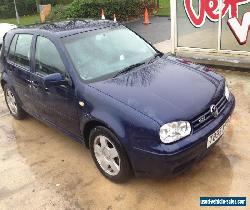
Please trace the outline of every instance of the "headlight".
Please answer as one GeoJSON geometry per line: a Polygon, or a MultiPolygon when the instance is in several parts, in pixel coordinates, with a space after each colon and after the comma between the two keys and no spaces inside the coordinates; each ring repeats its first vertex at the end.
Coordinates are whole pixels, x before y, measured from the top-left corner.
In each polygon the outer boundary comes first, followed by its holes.
{"type": "Polygon", "coordinates": [[[162,142],[168,144],[166,143],[171,143],[181,139],[187,136],[191,133],[191,126],[189,122],[183,121],[180,121],[176,122],[168,123],[164,125],[160,128],[160,133],[159,131],[160,138],[162,142]]]}
{"type": "Polygon", "coordinates": [[[230,91],[227,85],[225,85],[225,93],[224,93],[227,100],[229,100],[230,95],[230,91]]]}

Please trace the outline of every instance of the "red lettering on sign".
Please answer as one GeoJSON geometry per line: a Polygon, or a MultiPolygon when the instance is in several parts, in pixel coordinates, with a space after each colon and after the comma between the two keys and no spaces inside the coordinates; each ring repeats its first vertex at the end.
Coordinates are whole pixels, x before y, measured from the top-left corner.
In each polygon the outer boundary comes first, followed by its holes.
{"type": "MultiPolygon", "coordinates": [[[[220,0],[199,0],[199,11],[197,15],[194,9],[192,0],[184,0],[184,4],[187,15],[192,24],[196,27],[201,27],[205,22],[206,17],[212,21],[214,21],[214,22],[219,20],[219,12],[220,12],[219,8],[219,4],[220,0]]],[[[234,17],[238,17],[238,9],[239,5],[245,4],[249,2],[250,2],[250,0],[224,0],[222,4],[222,17],[224,17],[228,12],[228,14],[230,18],[234,17]]]]}
{"type": "Polygon", "coordinates": [[[222,10],[222,14],[223,18],[224,16],[227,12],[229,12],[229,16],[230,18],[237,17],[238,17],[238,7],[243,4],[245,4],[249,2],[250,2],[249,0],[224,0],[224,6],[222,10]]]}
{"type": "MultiPolygon", "coordinates": [[[[240,44],[245,43],[247,42],[244,38],[244,36],[247,40],[247,35],[249,27],[250,18],[249,14],[245,14],[242,21],[242,26],[237,19],[238,17],[238,10],[239,6],[250,2],[250,0],[222,0],[221,3],[222,10],[221,11],[221,16],[222,18],[226,16],[228,13],[229,19],[230,17],[228,24],[230,28],[233,32],[240,44]],[[243,32],[245,33],[240,35],[240,33],[244,33],[243,32]],[[238,21],[238,26],[237,24],[238,21]],[[241,41],[244,40],[243,42],[241,41]]],[[[190,21],[195,27],[199,27],[203,26],[207,18],[211,21],[215,22],[219,21],[220,15],[220,0],[199,0],[199,2],[198,15],[196,12],[193,6],[193,0],[184,0],[184,4],[185,10],[190,21]]]]}
{"type": "Polygon", "coordinates": [[[250,28],[250,12],[248,12],[244,14],[241,24],[240,21],[235,17],[231,18],[228,20],[228,24],[230,28],[240,44],[242,45],[246,43],[247,41],[248,36],[248,32],[250,28]]]}

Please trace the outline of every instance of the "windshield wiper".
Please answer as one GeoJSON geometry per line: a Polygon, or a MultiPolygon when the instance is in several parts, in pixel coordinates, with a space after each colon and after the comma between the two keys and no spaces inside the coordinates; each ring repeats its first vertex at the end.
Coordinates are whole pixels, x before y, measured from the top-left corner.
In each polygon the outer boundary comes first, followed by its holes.
{"type": "Polygon", "coordinates": [[[144,64],[148,64],[154,61],[154,60],[162,55],[162,53],[158,53],[156,54],[151,58],[148,60],[135,64],[134,64],[130,66],[125,68],[113,76],[113,78],[114,78],[120,75],[128,72],[134,68],[135,68],[144,64]]]}
{"type": "Polygon", "coordinates": [[[112,77],[114,78],[122,74],[124,74],[128,72],[134,68],[135,68],[144,64],[145,64],[145,62],[141,62],[141,63],[134,64],[127,67],[120,71],[112,77]]]}
{"type": "Polygon", "coordinates": [[[156,54],[145,63],[148,64],[149,64],[153,62],[154,60],[162,55],[161,53],[158,53],[156,54]]]}

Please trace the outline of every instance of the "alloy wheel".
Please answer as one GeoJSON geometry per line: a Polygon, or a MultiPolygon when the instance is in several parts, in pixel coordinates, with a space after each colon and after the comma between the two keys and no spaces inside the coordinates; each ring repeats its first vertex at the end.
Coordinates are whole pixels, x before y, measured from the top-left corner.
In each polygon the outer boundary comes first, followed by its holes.
{"type": "Polygon", "coordinates": [[[18,110],[17,109],[17,105],[16,100],[14,95],[10,89],[7,89],[6,92],[6,101],[9,108],[12,114],[16,115],[18,110]]]}
{"type": "Polygon", "coordinates": [[[120,158],[117,150],[113,143],[106,137],[101,135],[98,135],[94,140],[94,154],[98,163],[104,172],[112,176],[113,176],[117,175],[120,171],[120,158]]]}

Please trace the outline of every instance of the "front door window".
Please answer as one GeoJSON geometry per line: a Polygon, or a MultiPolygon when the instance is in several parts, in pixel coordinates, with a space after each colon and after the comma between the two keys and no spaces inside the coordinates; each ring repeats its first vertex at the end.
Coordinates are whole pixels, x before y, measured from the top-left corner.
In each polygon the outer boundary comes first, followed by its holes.
{"type": "Polygon", "coordinates": [[[57,50],[54,44],[48,39],[44,37],[38,36],[36,46],[35,60],[36,66],[36,72],[42,75],[47,75],[55,73],[60,73],[64,74],[66,70],[65,71],[65,67],[57,50]]]}

